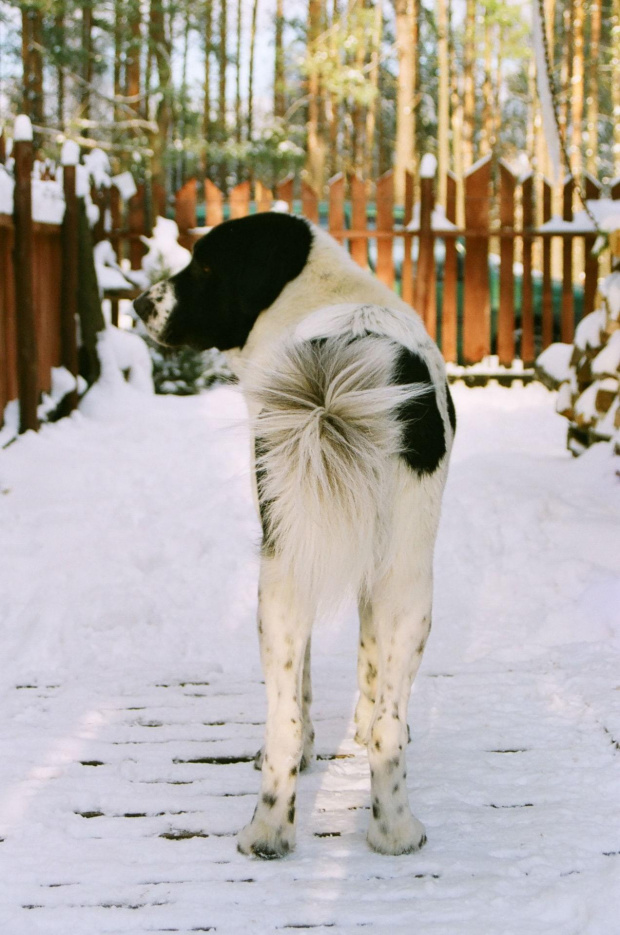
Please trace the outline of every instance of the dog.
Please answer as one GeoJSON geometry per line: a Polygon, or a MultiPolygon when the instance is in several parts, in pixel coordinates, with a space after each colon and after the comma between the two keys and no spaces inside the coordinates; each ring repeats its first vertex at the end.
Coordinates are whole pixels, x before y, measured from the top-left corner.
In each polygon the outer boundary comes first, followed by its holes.
{"type": "Polygon", "coordinates": [[[346,250],[321,229],[301,217],[264,213],[221,223],[195,243],[191,263],[178,274],[149,288],[133,304],[151,335],[163,345],[228,350],[248,404],[253,434],[255,496],[263,531],[259,588],[258,627],[268,704],[264,747],[260,754],[261,788],[253,818],[237,837],[240,852],[271,860],[289,854],[295,843],[297,774],[311,762],[314,736],[311,719],[310,641],[313,620],[352,594],[358,601],[360,624],[358,671],[360,693],[355,714],[356,740],[368,748],[372,809],[367,840],[374,851],[395,856],[416,851],[427,841],[423,826],[410,811],[406,783],[407,705],[431,627],[433,551],[456,420],[441,354],[410,306],[353,261],[346,250]]]}

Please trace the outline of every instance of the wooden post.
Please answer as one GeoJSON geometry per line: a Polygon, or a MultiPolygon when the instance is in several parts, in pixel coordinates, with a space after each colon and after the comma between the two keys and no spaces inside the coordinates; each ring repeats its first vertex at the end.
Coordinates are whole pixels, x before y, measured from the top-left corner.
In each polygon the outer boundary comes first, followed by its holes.
{"type": "Polygon", "coordinates": [[[205,222],[206,226],[213,227],[223,222],[223,194],[219,188],[209,179],[205,178],[204,184],[205,194],[205,222]]]}
{"type": "Polygon", "coordinates": [[[15,120],[15,134],[13,152],[15,162],[14,213],[14,264],[17,337],[18,388],[20,411],[20,432],[38,429],[39,423],[37,412],[39,392],[36,326],[33,292],[33,233],[32,210],[32,179],[33,157],[32,127],[29,119],[22,115],[15,120]]]}
{"type": "MultiPolygon", "coordinates": [[[[542,314],[542,346],[543,350],[553,342],[554,320],[551,266],[552,238],[544,237],[543,243],[542,314]]],[[[550,182],[544,178],[543,183],[543,224],[550,220],[552,215],[552,190],[550,182]]]]}
{"type": "Polygon", "coordinates": [[[290,211],[293,209],[293,199],[294,177],[291,173],[276,185],[276,194],[277,200],[283,201],[287,203],[290,211]]]}
{"type": "Polygon", "coordinates": [[[229,197],[230,218],[235,219],[245,217],[249,214],[250,197],[251,193],[250,182],[246,180],[238,184],[231,189],[229,197]]]}
{"type": "Polygon", "coordinates": [[[301,185],[302,215],[317,224],[319,223],[319,213],[318,196],[315,190],[303,179],[301,185]]]}
{"type": "MultiPolygon", "coordinates": [[[[453,236],[445,239],[445,256],[443,280],[443,295],[441,329],[442,347],[443,355],[446,361],[456,362],[458,353],[458,272],[456,240],[453,236]]],[[[447,177],[446,198],[446,220],[456,223],[456,207],[457,185],[456,175],[448,171],[447,177]]]]}
{"type": "Polygon", "coordinates": [[[329,197],[329,212],[328,219],[329,231],[341,244],[344,239],[342,232],[345,228],[344,195],[344,177],[341,172],[328,181],[329,197]]]}
{"type": "MultiPolygon", "coordinates": [[[[79,252],[79,204],[76,188],[76,168],[79,158],[79,148],[68,141],[63,148],[62,156],[63,172],[63,186],[65,202],[65,211],[62,228],[62,269],[61,292],[62,297],[61,316],[61,358],[63,366],[77,379],[78,371],[77,325],[79,309],[78,304],[79,252]]],[[[77,384],[65,403],[69,412],[78,406],[77,384]]]]}
{"type": "Polygon", "coordinates": [[[191,250],[195,237],[189,232],[197,226],[197,216],[196,212],[197,202],[197,182],[196,178],[191,178],[176,192],[175,199],[175,218],[179,231],[178,243],[191,250]]]}
{"type": "MultiPolygon", "coordinates": [[[[352,208],[351,219],[351,229],[358,231],[365,230],[367,225],[366,218],[366,195],[365,184],[358,174],[351,176],[350,184],[351,204],[352,208]]],[[[352,237],[350,241],[350,250],[352,258],[363,268],[367,269],[367,238],[352,237]]]]}
{"type": "Polygon", "coordinates": [[[516,178],[506,164],[501,160],[499,165],[500,181],[500,270],[497,351],[500,363],[505,366],[510,366],[515,356],[514,321],[514,227],[516,178]]]}
{"type": "Polygon", "coordinates": [[[6,160],[6,142],[4,130],[3,128],[0,132],[0,164],[4,164],[6,160]]]}
{"type": "Polygon", "coordinates": [[[261,181],[257,180],[255,184],[255,201],[257,213],[262,213],[271,210],[273,202],[273,194],[271,190],[263,185],[261,181]]]}
{"type": "Polygon", "coordinates": [[[92,202],[99,208],[99,216],[97,221],[92,230],[93,234],[93,243],[98,243],[106,238],[105,223],[105,216],[109,201],[109,190],[105,188],[98,188],[91,186],[91,196],[92,202]]]}
{"type": "MultiPolygon", "coordinates": [[[[376,185],[376,233],[388,235],[393,232],[394,178],[391,169],[378,179],[376,185]]],[[[377,236],[377,266],[376,273],[378,278],[386,285],[392,289],[394,285],[393,236],[377,236]]]]}
{"type": "Polygon", "coordinates": [[[142,258],[145,253],[145,247],[140,238],[145,234],[145,217],[144,194],[144,185],[140,184],[137,188],[136,193],[129,199],[128,206],[128,220],[129,254],[131,269],[140,269],[142,258]]]}
{"type": "Polygon", "coordinates": [[[531,173],[522,180],[522,211],[523,239],[523,271],[521,301],[521,319],[522,325],[521,358],[526,365],[534,364],[535,356],[534,322],[532,272],[532,232],[534,225],[534,193],[533,176],[531,173]]]}
{"type": "Polygon", "coordinates": [[[122,227],[122,203],[119,189],[113,184],[110,189],[110,196],[111,230],[109,239],[120,263],[124,257],[124,246],[121,233],[122,227]]]}
{"type": "Polygon", "coordinates": [[[465,176],[465,222],[467,230],[464,282],[463,347],[464,360],[466,364],[478,362],[490,353],[490,300],[488,259],[489,249],[489,192],[491,161],[490,155],[473,166],[465,176]]]}
{"type": "Polygon", "coordinates": [[[611,186],[611,200],[620,200],[620,179],[611,186]]]}
{"type": "Polygon", "coordinates": [[[405,182],[404,223],[405,231],[403,239],[403,261],[401,273],[401,296],[404,301],[413,306],[414,296],[412,250],[413,235],[406,230],[412,220],[413,210],[414,178],[411,170],[405,170],[405,182]]]}
{"type": "Polygon", "coordinates": [[[419,244],[414,305],[416,311],[420,314],[430,336],[435,340],[436,334],[436,279],[434,255],[434,237],[432,227],[432,216],[434,208],[434,177],[429,176],[420,178],[420,223],[419,244]]]}
{"type": "MultiPolygon", "coordinates": [[[[574,308],[573,285],[573,237],[563,237],[563,260],[561,326],[561,341],[565,343],[572,343],[574,334],[574,308]]],[[[573,204],[574,182],[572,176],[566,179],[563,186],[563,221],[573,221],[573,204]]]]}
{"type": "MultiPolygon", "coordinates": [[[[584,295],[583,315],[587,315],[594,310],[596,293],[598,281],[598,257],[593,255],[592,251],[596,238],[596,234],[584,236],[585,268],[584,295]]],[[[587,173],[585,179],[585,194],[587,200],[599,200],[601,193],[602,187],[596,179],[587,173]]]]}

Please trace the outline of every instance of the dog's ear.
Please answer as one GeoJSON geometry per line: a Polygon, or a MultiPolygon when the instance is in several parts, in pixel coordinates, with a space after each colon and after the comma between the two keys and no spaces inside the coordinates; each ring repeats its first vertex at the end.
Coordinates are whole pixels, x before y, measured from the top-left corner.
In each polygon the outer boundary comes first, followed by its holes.
{"type": "Polygon", "coordinates": [[[196,260],[219,280],[234,303],[245,324],[251,328],[258,315],[275,301],[286,285],[300,274],[306,265],[312,244],[312,232],[307,222],[297,217],[271,212],[266,212],[226,222],[215,228],[196,245],[194,253],[196,260]]]}

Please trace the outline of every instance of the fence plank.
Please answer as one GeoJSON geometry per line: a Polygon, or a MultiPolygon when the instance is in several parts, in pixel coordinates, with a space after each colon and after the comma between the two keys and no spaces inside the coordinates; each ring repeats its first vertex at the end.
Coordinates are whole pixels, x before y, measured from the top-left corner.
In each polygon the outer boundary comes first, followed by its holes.
{"type": "Polygon", "coordinates": [[[37,413],[39,390],[35,311],[33,293],[33,246],[32,189],[33,145],[31,140],[15,140],[13,151],[15,161],[14,214],[14,267],[16,308],[20,311],[16,317],[17,367],[20,409],[20,432],[38,428],[39,423],[37,413]]]}
{"type": "Polygon", "coordinates": [[[328,220],[329,230],[341,243],[343,239],[339,233],[345,229],[344,195],[345,193],[345,182],[343,174],[339,173],[328,181],[329,197],[329,209],[328,220]]]}
{"type": "Polygon", "coordinates": [[[302,180],[301,185],[302,214],[307,218],[317,224],[319,223],[319,200],[316,191],[304,180],[302,180]]]}
{"type": "MultiPolygon", "coordinates": [[[[351,227],[355,230],[361,230],[367,227],[366,208],[366,195],[365,184],[358,174],[351,176],[350,185],[351,207],[351,227]]],[[[362,268],[366,269],[368,264],[367,257],[367,238],[350,238],[350,252],[352,257],[362,268]]]]}
{"type": "Polygon", "coordinates": [[[195,237],[188,232],[197,226],[197,181],[194,177],[189,179],[177,192],[175,196],[175,218],[179,231],[178,241],[183,246],[190,249],[195,241],[195,237]]]}
{"type": "Polygon", "coordinates": [[[614,184],[611,187],[611,192],[610,192],[612,200],[620,200],[620,180],[616,180],[614,184]]]}
{"type": "MultiPolygon", "coordinates": [[[[510,366],[515,356],[514,330],[515,326],[514,303],[514,241],[512,236],[505,237],[500,235],[500,270],[497,351],[500,363],[505,366],[510,366]]],[[[516,178],[504,162],[500,160],[499,169],[500,227],[510,232],[514,232],[516,178]]]]}
{"type": "Polygon", "coordinates": [[[292,211],[293,205],[294,181],[294,176],[290,173],[288,176],[276,185],[276,194],[277,200],[287,202],[290,211],[292,211]]]}
{"type": "Polygon", "coordinates": [[[11,398],[11,372],[13,361],[13,345],[11,338],[10,319],[14,305],[9,290],[13,281],[13,273],[11,260],[13,235],[12,228],[0,227],[0,428],[3,423],[3,415],[5,407],[11,398]]]}
{"type": "Polygon", "coordinates": [[[522,212],[523,236],[523,271],[521,301],[521,320],[522,328],[521,351],[521,358],[526,365],[533,364],[535,357],[534,322],[533,287],[532,276],[532,233],[535,221],[534,212],[534,179],[532,173],[522,180],[522,212]]]}
{"type": "Polygon", "coordinates": [[[223,222],[223,194],[219,188],[209,179],[205,178],[204,182],[205,200],[205,224],[209,227],[213,227],[223,222]]]}
{"type": "Polygon", "coordinates": [[[140,184],[137,188],[135,195],[130,198],[128,204],[128,214],[129,254],[131,269],[140,269],[142,258],[146,251],[145,247],[140,238],[146,232],[146,217],[144,199],[144,185],[140,184]]]}
{"type": "MultiPolygon", "coordinates": [[[[458,320],[458,265],[456,243],[455,238],[446,238],[444,242],[445,246],[445,254],[443,280],[443,294],[441,328],[441,341],[443,355],[446,361],[456,362],[458,354],[458,336],[457,332],[458,320]]],[[[446,219],[456,224],[456,208],[457,186],[456,176],[448,171],[446,190],[446,219]]]]}
{"type": "MultiPolygon", "coordinates": [[[[585,263],[584,298],[583,315],[587,315],[594,310],[598,278],[598,257],[591,253],[596,240],[596,234],[584,236],[585,263]]],[[[590,175],[586,173],[585,182],[585,194],[587,200],[598,200],[601,195],[602,187],[598,181],[590,175]]]]}
{"type": "Polygon", "coordinates": [[[261,181],[257,180],[255,184],[255,200],[257,213],[262,213],[271,210],[273,202],[273,194],[272,190],[263,185],[261,181]]]}
{"type": "Polygon", "coordinates": [[[418,259],[416,274],[416,284],[414,306],[422,318],[429,334],[434,340],[436,336],[436,279],[434,255],[434,238],[432,228],[432,217],[434,206],[434,192],[435,178],[423,177],[420,181],[420,225],[418,259]]]}
{"type": "MultiPolygon", "coordinates": [[[[62,228],[62,251],[63,255],[62,270],[60,335],[61,339],[61,360],[64,367],[77,378],[78,371],[77,325],[78,315],[79,235],[79,203],[76,190],[76,166],[66,164],[63,168],[63,184],[66,208],[62,228]]],[[[66,402],[70,412],[77,407],[78,396],[76,389],[66,402]]]]}
{"type": "MultiPolygon", "coordinates": [[[[413,265],[412,256],[412,251],[413,235],[405,231],[404,237],[403,250],[403,261],[401,273],[401,296],[408,304],[413,305],[414,299],[413,265]]],[[[409,170],[405,170],[405,189],[404,218],[403,218],[405,230],[411,222],[413,213],[414,181],[413,173],[409,170]]]]}
{"type": "MultiPolygon", "coordinates": [[[[378,179],[376,185],[376,232],[393,232],[393,224],[394,184],[393,173],[391,169],[378,179]]],[[[378,278],[388,287],[393,288],[394,284],[393,243],[393,236],[377,237],[377,266],[376,273],[378,278]]]]}
{"type": "Polygon", "coordinates": [[[487,157],[472,168],[465,177],[465,220],[467,229],[477,232],[466,237],[466,250],[464,280],[463,351],[465,363],[473,363],[479,361],[490,353],[490,299],[488,261],[489,247],[489,238],[486,232],[489,228],[489,193],[491,157],[487,157]]]}
{"type": "MultiPolygon", "coordinates": [[[[572,343],[574,332],[573,268],[573,238],[563,239],[563,263],[561,321],[561,341],[565,343],[572,343]]],[[[574,181],[572,177],[568,177],[564,183],[562,195],[563,209],[563,221],[573,221],[573,205],[574,181]]]]}
{"type": "Polygon", "coordinates": [[[6,160],[6,140],[4,131],[4,127],[0,132],[0,163],[4,164],[6,160]]]}
{"type": "Polygon", "coordinates": [[[230,219],[236,219],[246,217],[249,213],[251,191],[250,182],[247,180],[238,184],[231,189],[229,197],[230,219]]]}
{"type": "Polygon", "coordinates": [[[166,203],[167,199],[165,186],[158,182],[151,182],[151,188],[153,212],[155,219],[159,216],[166,218],[166,203]]]}
{"type": "MultiPolygon", "coordinates": [[[[552,238],[544,238],[542,248],[543,253],[542,304],[542,346],[543,350],[553,342],[553,303],[551,267],[552,238]]],[[[550,221],[552,214],[552,189],[548,180],[543,179],[543,223],[550,221]]]]}

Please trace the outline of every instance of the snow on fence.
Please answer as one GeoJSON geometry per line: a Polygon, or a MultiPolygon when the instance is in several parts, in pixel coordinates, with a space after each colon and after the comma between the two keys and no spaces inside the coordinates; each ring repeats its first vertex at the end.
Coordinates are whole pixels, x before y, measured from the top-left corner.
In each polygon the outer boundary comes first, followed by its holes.
{"type": "MultiPolygon", "coordinates": [[[[266,210],[289,210],[320,223],[347,246],[356,262],[373,268],[379,278],[417,308],[448,361],[473,364],[496,352],[501,365],[510,366],[516,357],[530,366],[539,352],[557,339],[572,342],[576,320],[574,242],[585,242],[582,317],[593,310],[599,270],[598,260],[591,252],[597,234],[583,210],[573,215],[574,183],[570,177],[561,188],[562,217],[552,217],[552,188],[545,179],[536,180],[532,175],[519,179],[500,161],[497,181],[493,188],[491,156],[472,166],[463,183],[463,226],[457,226],[457,179],[449,172],[446,182],[447,201],[445,210],[436,204],[435,166],[426,163],[424,175],[417,181],[407,172],[404,207],[395,207],[392,171],[373,182],[338,175],[329,182],[326,202],[304,181],[289,176],[272,189],[245,181],[232,188],[227,197],[209,180],[189,179],[174,196],[174,215],[180,231],[180,242],[189,247],[204,231],[199,222],[210,228],[224,220],[266,210]],[[561,284],[552,280],[552,241],[561,239],[561,284]],[[490,248],[499,242],[498,273],[490,275],[495,261],[490,248]],[[522,269],[520,289],[516,289],[515,260],[518,254],[522,269]],[[538,244],[540,270],[534,269],[534,245],[538,244]],[[420,202],[413,204],[415,190],[420,192],[420,202]],[[542,226],[536,227],[536,214],[543,218],[542,226]]],[[[139,235],[147,233],[146,216],[165,212],[167,198],[161,189],[148,194],[142,185],[130,203],[126,228],[115,231],[116,246],[127,240],[134,269],[139,267],[143,250],[139,235]]],[[[586,178],[586,197],[594,202],[601,197],[601,186],[593,178],[586,178]]],[[[620,199],[620,182],[612,186],[611,199],[620,199]]]]}

